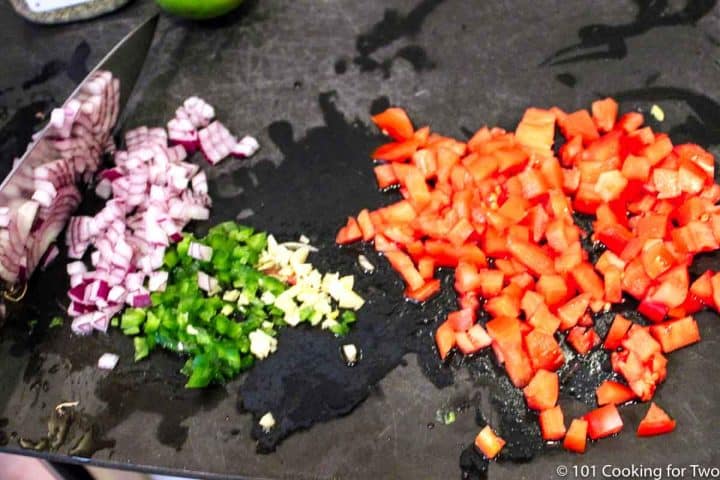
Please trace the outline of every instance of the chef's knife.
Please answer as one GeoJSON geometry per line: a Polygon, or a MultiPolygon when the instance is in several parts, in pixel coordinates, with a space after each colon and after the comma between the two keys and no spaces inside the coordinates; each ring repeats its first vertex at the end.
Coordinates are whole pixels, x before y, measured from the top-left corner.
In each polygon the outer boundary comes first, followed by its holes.
{"type": "MultiPolygon", "coordinates": [[[[66,100],[63,106],[78,96],[84,86],[93,79],[95,73],[99,71],[109,71],[114,78],[119,80],[119,94],[118,108],[121,113],[129,98],[146,58],[154,36],[159,16],[155,15],[137,27],[122,39],[91,71],[66,100]]],[[[32,193],[21,185],[22,178],[35,168],[58,158],[58,153],[48,136],[51,129],[47,126],[36,135],[34,142],[30,144],[24,155],[16,163],[13,169],[0,185],[0,208],[7,207],[20,201],[29,200],[32,193]]],[[[5,298],[16,300],[20,293],[24,294],[25,285],[12,285],[4,293],[5,298]]],[[[33,272],[26,272],[28,276],[33,272]]]]}

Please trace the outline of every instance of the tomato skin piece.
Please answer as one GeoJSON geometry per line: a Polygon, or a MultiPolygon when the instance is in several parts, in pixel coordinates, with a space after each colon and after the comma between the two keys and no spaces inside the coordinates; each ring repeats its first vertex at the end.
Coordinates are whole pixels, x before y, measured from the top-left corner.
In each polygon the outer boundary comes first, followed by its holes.
{"type": "Polygon", "coordinates": [[[475,447],[489,460],[495,458],[505,445],[506,443],[503,439],[496,434],[488,424],[478,433],[474,442],[475,447]]]}
{"type": "Polygon", "coordinates": [[[563,439],[566,433],[566,429],[564,423],[563,413],[559,405],[555,407],[541,411],[539,415],[539,421],[543,440],[550,441],[563,439]]]}
{"type": "Polygon", "coordinates": [[[389,136],[398,141],[403,141],[412,138],[414,133],[414,129],[410,120],[407,114],[403,109],[396,107],[390,107],[384,111],[371,117],[374,123],[389,136]]]}
{"type": "Polygon", "coordinates": [[[588,422],[588,437],[594,440],[606,437],[620,432],[623,427],[623,421],[615,405],[608,404],[585,414],[583,418],[588,422]]]}
{"type": "Polygon", "coordinates": [[[655,402],[652,401],[646,415],[640,423],[637,430],[637,436],[641,437],[659,435],[672,432],[676,426],[676,421],[670,418],[668,414],[658,406],[655,402]]]}
{"type": "Polygon", "coordinates": [[[596,392],[597,402],[599,406],[610,404],[617,405],[621,405],[630,401],[636,398],[635,393],[627,386],[621,383],[610,380],[606,380],[597,388],[596,392]]]}
{"type": "Polygon", "coordinates": [[[563,441],[563,447],[567,450],[577,453],[584,453],[586,449],[588,422],[583,419],[573,419],[563,441]]]}
{"type": "Polygon", "coordinates": [[[607,334],[603,345],[606,350],[615,350],[621,346],[622,341],[625,337],[632,324],[632,322],[619,314],[616,314],[607,334]]]}
{"type": "Polygon", "coordinates": [[[697,323],[693,317],[689,316],[680,319],[669,321],[650,326],[650,332],[654,338],[658,341],[664,353],[668,353],[700,341],[700,333],[697,323]]]}
{"type": "Polygon", "coordinates": [[[557,404],[559,393],[559,378],[557,373],[541,369],[535,372],[535,374],[523,391],[528,407],[534,410],[541,411],[552,408],[557,404]]]}
{"type": "Polygon", "coordinates": [[[433,279],[428,281],[422,286],[418,289],[414,290],[405,290],[404,296],[410,300],[418,302],[423,302],[427,300],[436,294],[441,290],[441,283],[439,279],[433,279]]]}

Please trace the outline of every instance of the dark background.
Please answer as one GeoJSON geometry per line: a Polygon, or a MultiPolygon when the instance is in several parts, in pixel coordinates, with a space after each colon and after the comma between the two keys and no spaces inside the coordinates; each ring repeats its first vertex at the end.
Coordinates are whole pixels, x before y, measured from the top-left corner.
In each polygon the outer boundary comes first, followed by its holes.
{"type": "MultiPolygon", "coordinates": [[[[259,0],[218,21],[199,25],[163,16],[148,60],[121,127],[164,124],[184,98],[195,93],[207,99],[234,133],[257,135],[263,150],[250,162],[231,160],[207,170],[215,203],[212,220],[228,220],[248,208],[255,214],[244,221],[288,239],[305,232],[323,251],[315,260],[319,266],[362,275],[353,264],[358,250],[338,250],[331,244],[338,224],[364,206],[376,207],[389,199],[374,190],[368,154],[381,140],[368,125],[369,113],[392,103],[406,107],[417,125],[430,124],[434,130],[462,138],[484,124],[513,128],[527,106],[558,106],[567,110],[583,108],[600,95],[617,95],[624,108],[648,112],[654,102],[665,110],[665,122],[653,125],[679,141],[692,139],[718,153],[720,142],[720,9],[711,2],[614,2],[536,1],[528,2],[259,0]]],[[[68,326],[48,331],[47,324],[65,298],[64,261],[59,261],[46,273],[36,277],[25,305],[13,311],[0,336],[0,450],[18,451],[18,437],[37,439],[46,432],[51,409],[61,401],[80,401],[70,438],[94,430],[96,439],[90,449],[68,458],[72,439],[50,458],[77,461],[92,454],[91,462],[118,466],[266,478],[458,478],[460,454],[477,433],[477,409],[494,424],[507,424],[508,414],[495,401],[507,392],[494,373],[484,371],[485,359],[440,368],[434,360],[430,335],[434,323],[452,306],[449,294],[422,308],[400,304],[401,284],[383,267],[374,276],[360,279],[360,290],[370,301],[350,339],[363,349],[364,360],[350,370],[342,365],[337,349],[344,342],[325,333],[300,330],[283,332],[278,353],[232,384],[202,392],[183,391],[179,359],[160,353],[140,364],[132,364],[132,341],[117,334],[73,337],[68,326]],[[280,422],[275,436],[261,437],[260,448],[265,450],[287,433],[321,422],[284,440],[271,455],[256,454],[257,441],[250,436],[254,421],[269,409],[280,422]],[[99,372],[94,364],[105,350],[121,354],[121,364],[111,373],[99,372]],[[437,410],[458,410],[457,421],[448,427],[434,421],[437,410]],[[352,415],[332,419],[353,409],[352,415]]],[[[0,157],[5,164],[22,151],[41,114],[61,102],[87,70],[136,24],[157,10],[153,3],[137,1],[118,13],[84,23],[52,27],[36,27],[15,16],[6,2],[0,4],[0,157]]],[[[717,437],[720,324],[716,315],[701,314],[701,344],[670,355],[669,376],[655,399],[678,420],[678,430],[669,436],[638,441],[632,432],[646,407],[627,407],[625,434],[591,446],[584,457],[551,448],[530,463],[503,462],[490,466],[491,478],[556,478],[556,465],[720,465],[717,437]]]]}

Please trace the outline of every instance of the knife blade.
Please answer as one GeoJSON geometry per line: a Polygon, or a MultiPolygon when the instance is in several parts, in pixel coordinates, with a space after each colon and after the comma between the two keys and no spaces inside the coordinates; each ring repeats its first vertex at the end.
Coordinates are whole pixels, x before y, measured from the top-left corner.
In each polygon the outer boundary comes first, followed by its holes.
{"type": "MultiPolygon", "coordinates": [[[[108,72],[119,81],[118,108],[117,119],[128,101],[147,56],[154,37],[159,15],[155,15],[135,28],[116,44],[106,56],[98,63],[75,89],[63,104],[63,108],[75,99],[79,99],[84,87],[94,80],[98,72],[108,72]]],[[[31,200],[32,190],[27,188],[28,178],[32,178],[34,169],[61,156],[50,137],[52,130],[49,123],[34,136],[34,140],[20,159],[15,161],[15,166],[0,185],[0,208],[7,210],[12,206],[16,207],[23,202],[31,200]]],[[[0,275],[8,284],[7,275],[0,275]]],[[[24,276],[29,277],[32,272],[28,271],[24,276]]],[[[3,251],[2,255],[7,255],[8,251],[3,251]]],[[[4,268],[0,273],[5,273],[4,268]]]]}

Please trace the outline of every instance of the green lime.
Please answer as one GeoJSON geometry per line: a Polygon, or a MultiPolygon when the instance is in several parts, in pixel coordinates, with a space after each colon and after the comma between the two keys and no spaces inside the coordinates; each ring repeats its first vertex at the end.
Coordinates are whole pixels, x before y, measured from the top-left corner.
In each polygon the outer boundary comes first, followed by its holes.
{"type": "Polygon", "coordinates": [[[242,4],[243,0],[156,0],[161,7],[172,14],[183,17],[197,20],[214,18],[225,14],[236,8],[242,4]]]}

